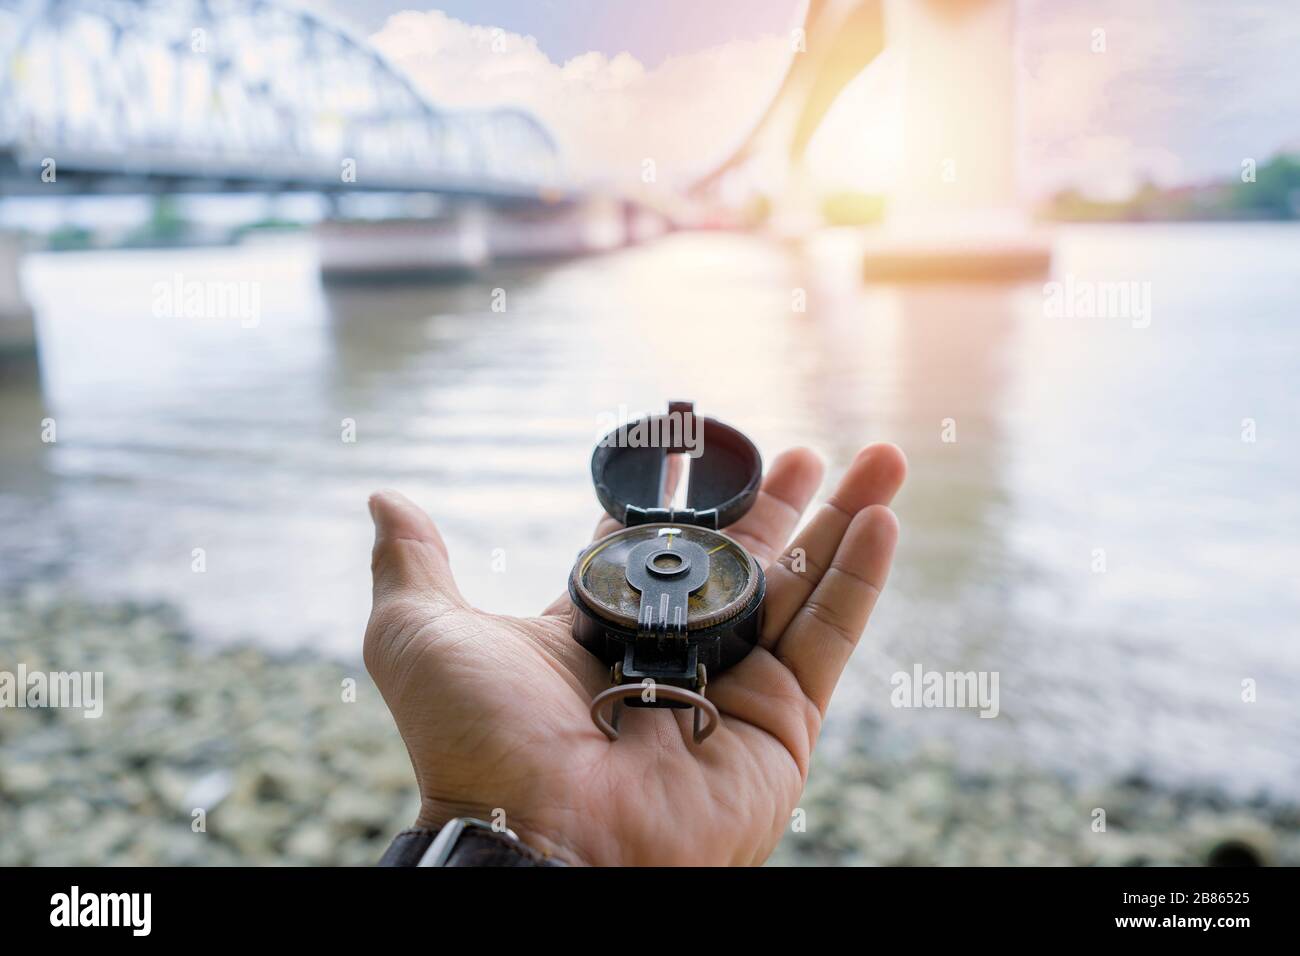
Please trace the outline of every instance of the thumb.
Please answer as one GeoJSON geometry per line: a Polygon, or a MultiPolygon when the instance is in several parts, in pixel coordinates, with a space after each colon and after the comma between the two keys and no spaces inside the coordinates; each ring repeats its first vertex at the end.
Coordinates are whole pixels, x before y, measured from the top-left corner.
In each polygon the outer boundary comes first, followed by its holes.
{"type": "Polygon", "coordinates": [[[461,607],[465,606],[451,571],[447,549],[434,523],[425,512],[405,496],[395,491],[383,490],[370,495],[369,507],[376,532],[372,554],[373,598],[375,606],[399,596],[410,596],[461,607]]]}

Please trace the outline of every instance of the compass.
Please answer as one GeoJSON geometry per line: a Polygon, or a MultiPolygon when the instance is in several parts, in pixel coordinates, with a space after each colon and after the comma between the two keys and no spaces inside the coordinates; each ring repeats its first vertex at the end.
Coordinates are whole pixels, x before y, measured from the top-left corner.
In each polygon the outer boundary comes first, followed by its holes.
{"type": "Polygon", "coordinates": [[[757,449],[743,433],[716,420],[696,415],[691,402],[672,402],[665,414],[640,419],[606,434],[593,453],[591,467],[597,495],[606,511],[625,526],[594,542],[580,554],[568,581],[575,609],[573,637],[611,669],[611,686],[592,699],[592,720],[612,739],[617,739],[620,707],[694,708],[694,738],[700,743],[718,726],[718,711],[705,695],[707,681],[742,660],[758,642],[766,583],[761,567],[743,546],[722,530],[747,513],[758,495],[763,463],[757,449]],[[678,484],[685,484],[684,507],[673,506],[678,484]],[[606,720],[603,708],[612,701],[611,718],[606,720]]]}

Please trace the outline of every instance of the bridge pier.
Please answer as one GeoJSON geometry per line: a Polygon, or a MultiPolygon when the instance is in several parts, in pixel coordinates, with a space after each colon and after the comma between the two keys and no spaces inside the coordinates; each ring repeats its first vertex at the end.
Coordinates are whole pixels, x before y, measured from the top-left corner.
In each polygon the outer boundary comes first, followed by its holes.
{"type": "Polygon", "coordinates": [[[577,202],[507,206],[491,209],[488,219],[488,243],[491,259],[500,262],[516,262],[555,259],[611,250],[625,244],[629,238],[628,221],[621,202],[610,199],[591,198],[577,202]]]}
{"type": "Polygon", "coordinates": [[[551,203],[536,201],[492,205],[482,201],[461,200],[438,217],[364,221],[338,220],[322,222],[315,229],[322,280],[328,281],[364,281],[398,277],[455,278],[474,273],[492,263],[540,261],[611,250],[629,241],[628,217],[622,203],[612,200],[589,199],[551,203]]]}
{"type": "Polygon", "coordinates": [[[7,372],[16,367],[35,367],[36,347],[35,316],[23,293],[19,269],[24,241],[17,235],[0,232],[0,366],[7,372]]]}
{"type": "Polygon", "coordinates": [[[361,281],[404,276],[453,277],[469,274],[488,262],[488,211],[480,202],[464,202],[451,207],[445,215],[429,218],[364,221],[352,220],[327,220],[314,227],[321,276],[324,281],[361,281]]]}
{"type": "Polygon", "coordinates": [[[1018,117],[1014,60],[1015,3],[1011,0],[889,0],[886,9],[886,33],[902,60],[905,122],[903,177],[890,201],[883,229],[868,240],[864,266],[868,278],[907,280],[952,279],[1020,280],[1038,278],[1050,271],[1051,244],[1032,228],[1022,206],[1017,186],[1018,117]]]}

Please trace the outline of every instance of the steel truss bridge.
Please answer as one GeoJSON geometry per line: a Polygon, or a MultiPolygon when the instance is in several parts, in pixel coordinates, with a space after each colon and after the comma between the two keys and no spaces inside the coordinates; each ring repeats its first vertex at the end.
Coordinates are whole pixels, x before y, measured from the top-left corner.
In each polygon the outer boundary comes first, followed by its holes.
{"type": "Polygon", "coordinates": [[[506,202],[567,196],[555,140],[535,118],[522,110],[450,111],[432,102],[381,54],[336,25],[306,11],[271,0],[0,0],[0,194],[307,190],[335,193],[354,191],[422,192],[506,202]]]}

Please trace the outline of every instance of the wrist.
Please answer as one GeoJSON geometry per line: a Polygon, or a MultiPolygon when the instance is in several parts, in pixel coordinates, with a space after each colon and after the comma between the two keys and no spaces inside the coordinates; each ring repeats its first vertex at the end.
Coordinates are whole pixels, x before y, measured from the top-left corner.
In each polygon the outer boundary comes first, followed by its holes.
{"type": "Polygon", "coordinates": [[[467,805],[453,807],[444,803],[425,800],[414,824],[414,828],[438,833],[451,819],[467,817],[482,820],[490,824],[495,832],[512,831],[520,843],[545,858],[552,859],[569,866],[591,866],[589,862],[574,850],[567,841],[556,839],[544,830],[510,818],[501,808],[486,808],[467,805]]]}

